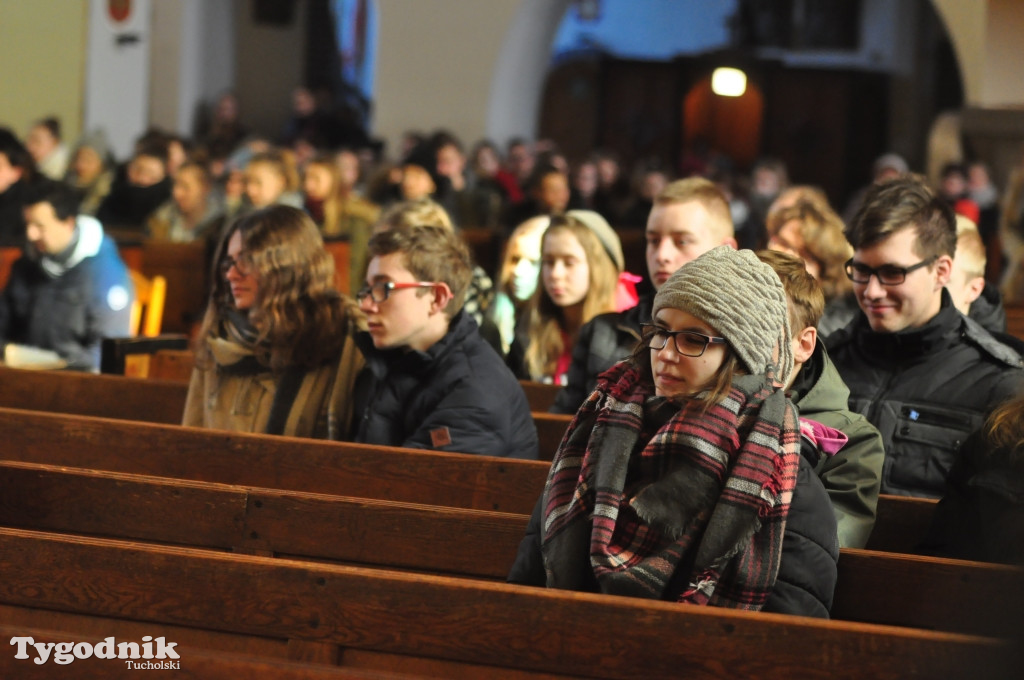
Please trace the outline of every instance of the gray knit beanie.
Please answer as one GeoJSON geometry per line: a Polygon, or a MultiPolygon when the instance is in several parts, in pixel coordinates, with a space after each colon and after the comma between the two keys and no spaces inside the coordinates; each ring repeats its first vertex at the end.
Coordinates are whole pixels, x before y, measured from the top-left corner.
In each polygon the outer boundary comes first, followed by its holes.
{"type": "Polygon", "coordinates": [[[623,271],[625,267],[623,252],[620,239],[614,230],[604,217],[598,213],[590,210],[577,209],[567,211],[565,216],[574,218],[583,224],[595,234],[619,272],[623,271]]]}
{"type": "Polygon", "coordinates": [[[793,364],[785,291],[779,277],[770,266],[761,262],[751,250],[736,250],[728,246],[719,246],[681,267],[664,283],[654,298],[652,317],[662,308],[680,309],[693,315],[709,325],[725,339],[751,374],[763,376],[771,364],[775,369],[773,375],[777,381],[784,382],[791,372],[793,364]],[[777,360],[772,359],[777,350],[779,355],[777,360]]]}

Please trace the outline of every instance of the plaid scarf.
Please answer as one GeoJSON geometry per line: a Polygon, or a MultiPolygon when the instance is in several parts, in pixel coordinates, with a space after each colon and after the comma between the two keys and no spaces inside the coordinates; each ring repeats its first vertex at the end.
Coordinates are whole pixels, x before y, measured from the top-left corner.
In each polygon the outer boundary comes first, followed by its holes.
{"type": "Polygon", "coordinates": [[[657,396],[635,367],[625,360],[600,376],[598,386],[577,413],[556,454],[545,486],[542,548],[549,587],[577,590],[599,589],[606,593],[663,599],[677,596],[680,602],[757,610],[766,602],[777,578],[786,519],[797,477],[800,433],[795,409],[768,376],[739,376],[726,399],[700,415],[701,401],[690,399],[681,405],[657,396]]]}

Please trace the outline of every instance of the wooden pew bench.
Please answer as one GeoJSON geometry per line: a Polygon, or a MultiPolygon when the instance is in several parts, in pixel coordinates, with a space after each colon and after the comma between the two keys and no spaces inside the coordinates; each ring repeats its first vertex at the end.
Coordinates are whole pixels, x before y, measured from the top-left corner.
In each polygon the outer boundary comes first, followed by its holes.
{"type": "Polygon", "coordinates": [[[338,495],[370,497],[406,502],[525,514],[530,513],[543,488],[549,463],[276,436],[261,435],[0,408],[0,429],[5,439],[0,459],[240,485],[338,495]]]}
{"type": "MultiPolygon", "coordinates": [[[[98,375],[65,371],[34,371],[5,368],[0,367],[0,407],[14,408],[170,424],[180,424],[188,389],[187,384],[179,381],[149,380],[113,375],[98,375]]],[[[541,459],[550,461],[572,417],[558,414],[534,413],[534,420],[538,430],[541,459]]]]}
{"type": "Polygon", "coordinates": [[[450,664],[444,677],[502,677],[500,669],[597,678],[741,677],[774,678],[916,678],[1009,677],[1021,654],[1011,643],[991,638],[839,621],[818,621],[772,614],[727,611],[581,593],[570,593],[443,577],[239,555],[0,528],[0,620],[17,629],[24,626],[67,632],[83,629],[117,637],[129,624],[151,636],[178,642],[183,663],[192,649],[217,650],[217,635],[229,635],[237,646],[247,637],[257,639],[249,646],[268,655],[305,656],[347,665],[354,660],[384,670],[416,669],[431,663],[450,664]]]}
{"type": "MultiPolygon", "coordinates": [[[[0,431],[5,432],[6,446],[1,457],[9,460],[71,466],[238,485],[371,498],[472,509],[529,514],[542,490],[549,466],[546,462],[514,460],[358,444],[226,432],[0,408],[0,431]]],[[[927,531],[936,502],[930,500],[881,495],[878,504],[878,520],[867,547],[873,550],[913,553],[927,531]]]]}
{"type": "MultiPolygon", "coordinates": [[[[481,579],[504,580],[528,522],[526,516],[214,484],[41,465],[5,462],[0,463],[0,487],[9,491],[0,497],[0,526],[317,560],[481,579]]],[[[1024,570],[1000,565],[852,550],[843,550],[833,612],[835,619],[999,636],[1024,624],[1024,570]]]]}

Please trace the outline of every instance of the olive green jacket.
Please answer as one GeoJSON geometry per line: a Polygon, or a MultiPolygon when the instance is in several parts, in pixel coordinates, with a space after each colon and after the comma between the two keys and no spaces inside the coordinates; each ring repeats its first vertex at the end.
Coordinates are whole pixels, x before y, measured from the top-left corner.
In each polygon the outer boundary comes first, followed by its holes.
{"type": "Polygon", "coordinates": [[[801,417],[816,421],[843,432],[849,439],[845,446],[834,456],[822,456],[815,469],[831,499],[838,525],[838,539],[841,547],[864,548],[874,524],[884,458],[884,450],[880,433],[864,417],[848,409],[849,391],[819,339],[811,359],[803,365],[789,396],[798,409],[801,417]]]}

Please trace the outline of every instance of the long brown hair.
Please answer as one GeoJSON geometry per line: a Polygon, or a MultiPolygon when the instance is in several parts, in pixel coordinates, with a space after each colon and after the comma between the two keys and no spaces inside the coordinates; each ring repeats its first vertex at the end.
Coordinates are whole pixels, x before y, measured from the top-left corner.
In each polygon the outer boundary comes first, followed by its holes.
{"type": "MultiPolygon", "coordinates": [[[[567,329],[563,309],[554,303],[541,281],[530,300],[529,315],[529,344],[525,353],[525,364],[531,378],[536,380],[554,373],[559,358],[565,349],[562,337],[562,331],[570,332],[569,346],[575,343],[579,328],[567,329]]],[[[586,254],[589,271],[588,291],[583,300],[581,326],[598,314],[614,311],[614,302],[618,276],[618,270],[596,235],[579,220],[568,216],[554,216],[543,237],[541,251],[549,235],[562,231],[568,231],[576,237],[586,254]]]]}
{"type": "Polygon", "coordinates": [[[276,372],[295,366],[312,368],[320,365],[340,352],[349,320],[363,318],[354,302],[337,291],[334,281],[334,260],[326,251],[316,225],[302,210],[283,205],[274,205],[251,213],[236,222],[223,234],[215,254],[210,298],[199,337],[197,362],[210,360],[208,338],[221,332],[222,325],[234,305],[230,289],[222,273],[228,242],[235,232],[241,233],[243,255],[253,268],[258,281],[258,292],[247,317],[257,333],[255,348],[256,359],[276,372]]]}

